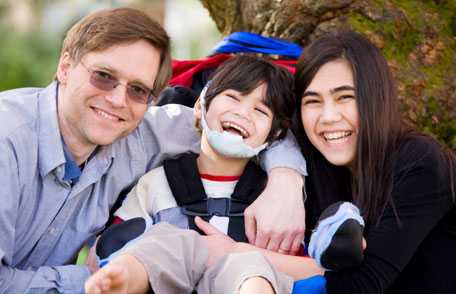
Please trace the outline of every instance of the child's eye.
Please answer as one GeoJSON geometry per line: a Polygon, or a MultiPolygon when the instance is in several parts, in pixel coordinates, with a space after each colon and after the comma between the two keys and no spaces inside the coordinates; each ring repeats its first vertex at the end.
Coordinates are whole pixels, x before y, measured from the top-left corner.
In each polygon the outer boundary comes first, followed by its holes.
{"type": "Polygon", "coordinates": [[[232,94],[229,93],[225,95],[231,99],[235,100],[236,101],[240,101],[239,98],[232,94]]]}
{"type": "Polygon", "coordinates": [[[260,113],[268,117],[269,117],[269,113],[265,110],[261,108],[257,107],[256,106],[255,110],[260,113]]]}

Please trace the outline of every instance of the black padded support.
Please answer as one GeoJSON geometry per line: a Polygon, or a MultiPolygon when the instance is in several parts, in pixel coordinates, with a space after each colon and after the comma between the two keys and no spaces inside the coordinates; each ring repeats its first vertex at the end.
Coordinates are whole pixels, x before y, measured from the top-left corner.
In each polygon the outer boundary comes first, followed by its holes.
{"type": "Polygon", "coordinates": [[[338,229],[334,235],[329,246],[324,252],[321,257],[321,263],[325,268],[333,270],[340,270],[359,266],[362,262],[364,257],[363,253],[362,242],[363,234],[362,236],[363,228],[355,219],[347,219],[338,229]]]}
{"type": "Polygon", "coordinates": [[[136,238],[145,232],[146,228],[146,224],[143,218],[138,217],[126,221],[120,224],[116,224],[111,226],[102,234],[97,243],[96,250],[96,254],[102,259],[106,258],[115,252],[119,250],[127,243],[132,240],[136,238]]]}

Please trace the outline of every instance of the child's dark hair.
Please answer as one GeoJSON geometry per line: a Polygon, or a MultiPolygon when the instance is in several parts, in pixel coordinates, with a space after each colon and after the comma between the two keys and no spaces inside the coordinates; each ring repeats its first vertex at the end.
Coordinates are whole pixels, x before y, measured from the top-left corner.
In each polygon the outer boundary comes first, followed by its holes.
{"type": "Polygon", "coordinates": [[[211,77],[205,97],[206,105],[206,109],[209,109],[212,100],[219,94],[226,90],[230,89],[238,91],[244,95],[250,93],[263,83],[267,85],[266,94],[264,98],[264,103],[271,109],[273,116],[271,130],[267,138],[268,142],[283,138],[291,123],[291,119],[295,106],[294,82],[292,74],[287,70],[268,61],[263,58],[250,55],[238,55],[226,61],[218,67],[211,77]]]}

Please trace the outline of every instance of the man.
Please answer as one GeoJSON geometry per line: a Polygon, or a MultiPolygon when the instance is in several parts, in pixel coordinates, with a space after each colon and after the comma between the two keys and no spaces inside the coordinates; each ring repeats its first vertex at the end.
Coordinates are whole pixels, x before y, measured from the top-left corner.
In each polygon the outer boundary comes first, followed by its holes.
{"type": "MultiPolygon", "coordinates": [[[[198,136],[193,129],[192,112],[188,108],[173,106],[161,108],[148,106],[165,86],[170,74],[169,38],[163,29],[142,12],[127,8],[94,13],[77,23],[67,34],[57,68],[56,81],[44,89],[19,89],[0,93],[0,170],[1,174],[0,207],[0,293],[47,292],[83,293],[83,282],[90,274],[88,267],[71,265],[83,244],[102,230],[109,216],[109,212],[120,192],[132,186],[140,176],[161,162],[163,158],[187,151],[198,151],[198,136]]],[[[264,194],[246,210],[246,230],[251,242],[260,246],[283,252],[295,252],[302,241],[304,228],[299,225],[303,217],[303,204],[301,199],[302,177],[291,169],[275,168],[269,173],[270,179],[264,194]],[[293,218],[282,222],[283,217],[275,217],[285,210],[293,218]],[[297,223],[294,228],[285,227],[285,223],[297,223]],[[265,232],[263,228],[276,228],[265,232]]],[[[263,162],[268,170],[275,166],[289,166],[283,160],[278,164],[271,163],[275,156],[294,142],[287,141],[270,150],[263,162]]],[[[288,159],[296,169],[305,174],[305,164],[302,158],[296,155],[288,159]]]]}

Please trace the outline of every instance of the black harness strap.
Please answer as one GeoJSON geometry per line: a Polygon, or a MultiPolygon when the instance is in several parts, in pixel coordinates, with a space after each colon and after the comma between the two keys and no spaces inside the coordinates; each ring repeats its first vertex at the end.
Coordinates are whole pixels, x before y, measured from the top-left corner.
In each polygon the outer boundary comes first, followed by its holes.
{"type": "Polygon", "coordinates": [[[188,216],[189,227],[201,233],[194,223],[194,216],[200,216],[208,222],[212,216],[222,216],[229,217],[228,235],[237,241],[246,242],[244,222],[244,211],[259,195],[264,189],[267,177],[266,173],[254,163],[249,161],[230,198],[208,198],[205,192],[198,170],[196,160],[197,154],[190,153],[180,156],[179,158],[166,160],[164,163],[164,168],[167,179],[172,192],[177,203],[182,209],[183,213],[188,216]]]}

